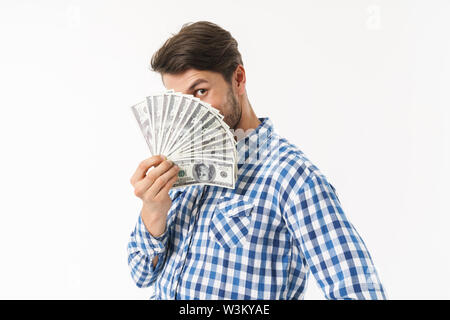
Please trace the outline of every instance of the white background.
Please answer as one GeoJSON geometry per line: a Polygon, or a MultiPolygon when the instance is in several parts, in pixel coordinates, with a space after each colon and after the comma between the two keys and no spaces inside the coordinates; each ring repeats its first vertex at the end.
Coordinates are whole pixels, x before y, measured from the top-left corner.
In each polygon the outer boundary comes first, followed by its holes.
{"type": "MultiPolygon", "coordinates": [[[[364,239],[390,299],[450,299],[449,203],[450,123],[450,1],[355,0],[351,1],[129,1],[7,1],[0,1],[0,137],[1,141],[0,192],[0,298],[45,299],[148,299],[151,289],[138,289],[128,271],[126,245],[139,213],[140,200],[134,196],[129,180],[136,167],[149,153],[129,107],[150,93],[163,89],[159,76],[148,70],[151,55],[186,22],[209,20],[229,30],[239,43],[247,75],[247,89],[250,101],[258,116],[270,116],[277,131],[299,147],[327,177],[336,188],[345,212],[364,239]]],[[[306,299],[324,299],[312,276],[306,293],[306,299]]]]}

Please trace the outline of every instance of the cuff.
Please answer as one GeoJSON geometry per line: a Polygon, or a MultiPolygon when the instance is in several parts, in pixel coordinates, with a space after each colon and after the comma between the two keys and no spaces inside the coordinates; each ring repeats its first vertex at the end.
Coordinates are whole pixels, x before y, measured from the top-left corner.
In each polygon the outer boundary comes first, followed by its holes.
{"type": "Polygon", "coordinates": [[[140,215],[139,216],[138,221],[136,226],[136,230],[135,234],[136,242],[143,251],[147,256],[153,256],[158,255],[165,252],[166,247],[168,239],[168,234],[167,230],[160,236],[154,237],[150,234],[146,228],[140,215]]]}

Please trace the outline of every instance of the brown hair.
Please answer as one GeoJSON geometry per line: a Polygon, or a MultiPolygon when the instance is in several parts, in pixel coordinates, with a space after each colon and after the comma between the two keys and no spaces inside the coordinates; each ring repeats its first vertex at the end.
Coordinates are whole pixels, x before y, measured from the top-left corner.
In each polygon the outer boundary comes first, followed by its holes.
{"type": "Polygon", "coordinates": [[[231,83],[231,78],[235,70],[239,64],[243,65],[241,55],[238,50],[238,44],[228,31],[213,23],[206,21],[201,21],[197,22],[184,24],[179,32],[168,39],[158,51],[152,56],[151,63],[151,68],[155,71],[160,73],[177,74],[192,68],[199,70],[205,70],[217,72],[221,74],[227,82],[231,83]]]}

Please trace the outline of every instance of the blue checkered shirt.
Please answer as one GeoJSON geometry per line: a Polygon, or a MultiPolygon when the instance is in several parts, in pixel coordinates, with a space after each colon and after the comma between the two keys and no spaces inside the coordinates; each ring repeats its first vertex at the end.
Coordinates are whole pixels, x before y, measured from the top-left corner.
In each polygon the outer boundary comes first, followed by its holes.
{"type": "Polygon", "coordinates": [[[153,286],[154,295],[150,299],[303,299],[309,274],[313,275],[327,299],[386,299],[385,293],[369,253],[361,237],[344,213],[334,187],[327,180],[317,167],[310,162],[302,151],[274,132],[270,118],[261,118],[261,125],[237,142],[238,162],[238,178],[235,189],[212,186],[193,186],[171,189],[169,193],[173,203],[168,213],[166,231],[160,237],[153,237],[146,229],[140,216],[130,238],[128,245],[128,262],[133,280],[139,288],[153,286]],[[159,259],[155,267],[152,262],[156,255],[159,259]]]}

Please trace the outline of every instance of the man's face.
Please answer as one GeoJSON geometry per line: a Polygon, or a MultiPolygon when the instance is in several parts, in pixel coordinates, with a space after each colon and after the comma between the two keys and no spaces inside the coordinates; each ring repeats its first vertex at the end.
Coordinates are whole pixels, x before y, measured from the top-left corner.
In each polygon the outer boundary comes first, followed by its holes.
{"type": "Polygon", "coordinates": [[[198,176],[199,180],[204,181],[210,180],[209,179],[209,168],[207,166],[203,165],[202,164],[199,168],[198,176]]]}
{"type": "Polygon", "coordinates": [[[162,77],[164,85],[168,89],[173,89],[177,92],[181,92],[185,94],[190,94],[210,104],[215,108],[219,110],[224,117],[224,120],[230,128],[235,129],[240,120],[242,110],[237,98],[234,93],[231,86],[223,77],[220,73],[208,71],[203,71],[192,69],[190,69],[182,73],[176,74],[163,74],[162,77]]]}

